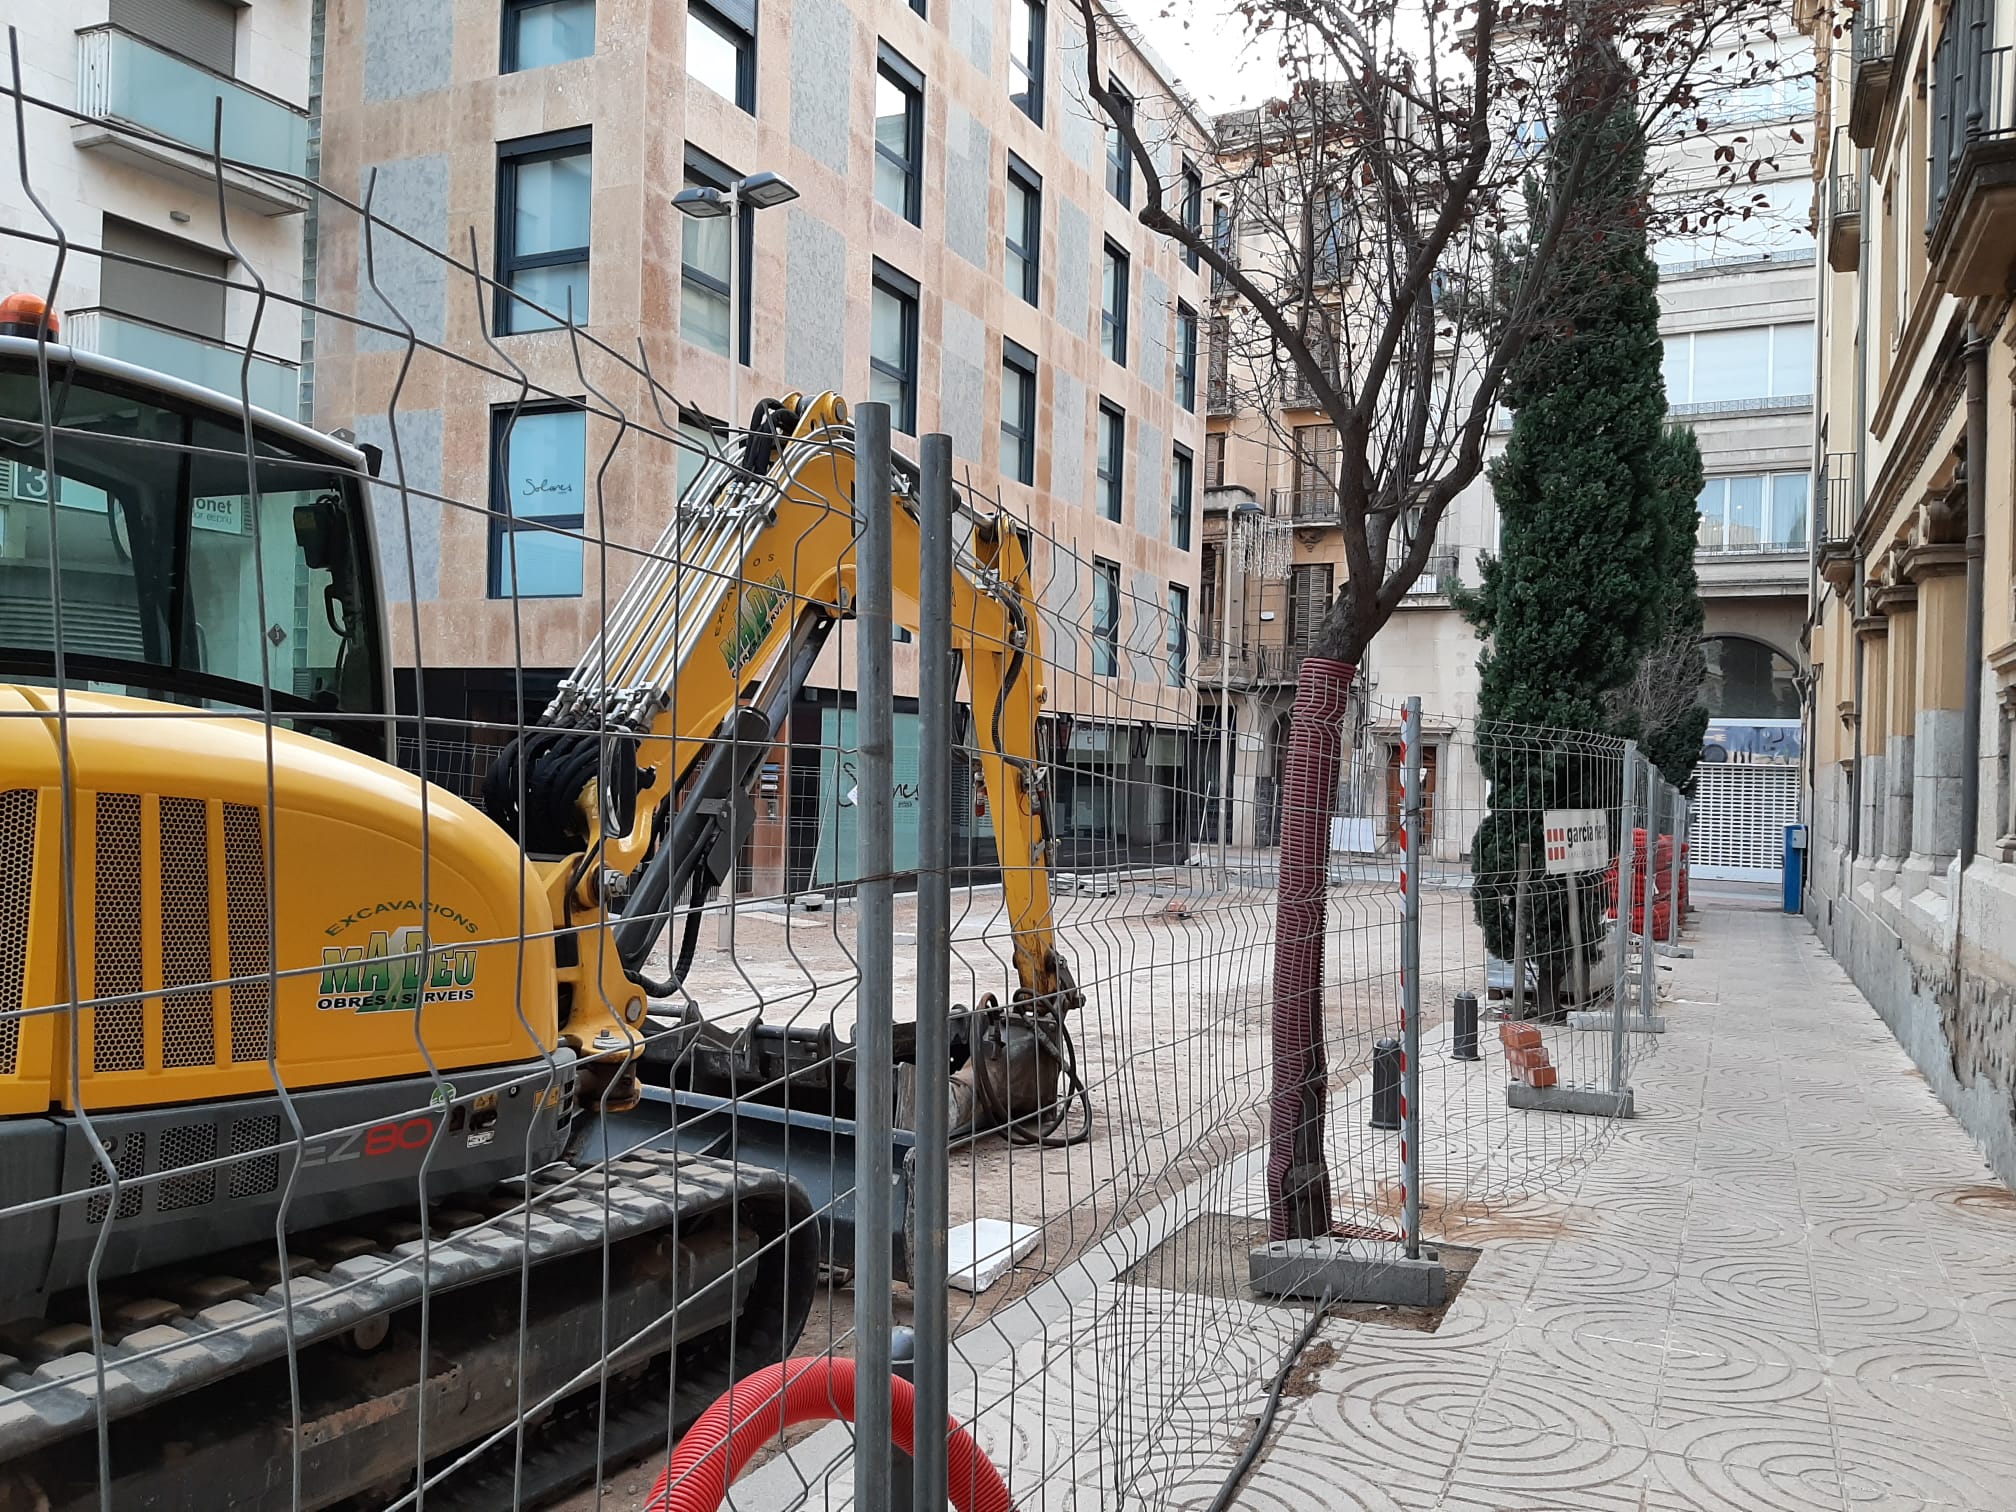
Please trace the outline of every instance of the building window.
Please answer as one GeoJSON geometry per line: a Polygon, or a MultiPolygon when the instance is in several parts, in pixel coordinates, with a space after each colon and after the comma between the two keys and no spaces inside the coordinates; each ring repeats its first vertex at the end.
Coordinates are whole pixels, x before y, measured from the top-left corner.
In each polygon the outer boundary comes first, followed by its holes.
{"type": "Polygon", "coordinates": [[[1664,338],[1664,374],[1669,407],[1679,414],[1810,403],[1814,390],[1814,324],[1800,323],[1670,335],[1664,338]]]}
{"type": "Polygon", "coordinates": [[[590,133],[581,129],[504,144],[499,150],[498,239],[498,331],[506,334],[548,329],[571,317],[576,324],[585,324],[589,314],[589,260],[591,185],[590,133]]]}
{"type": "MultiPolygon", "coordinates": [[[[236,31],[240,7],[225,0],[110,0],[109,22],[157,47],[197,63],[216,74],[229,78],[235,77],[236,31]]],[[[206,113],[202,130],[209,132],[209,118],[206,113]]]]}
{"type": "Polygon", "coordinates": [[[1189,590],[1184,585],[1168,584],[1168,620],[1166,646],[1166,678],[1171,687],[1183,687],[1187,677],[1189,590]]]}
{"type": "Polygon", "coordinates": [[[583,543],[585,471],[585,410],[577,404],[505,407],[493,411],[489,596],[497,600],[515,597],[579,597],[583,589],[583,543]]]}
{"type": "Polygon", "coordinates": [[[1196,408],[1198,325],[1196,313],[1186,305],[1178,302],[1176,314],[1176,398],[1185,411],[1194,413],[1196,408]]]}
{"type": "Polygon", "coordinates": [[[686,64],[689,77],[750,114],[756,113],[755,13],[752,0],[721,0],[718,5],[689,0],[686,36],[686,64]]]}
{"type": "Polygon", "coordinates": [[[1805,550],[1810,496],[1810,474],[1802,471],[1760,475],[1721,476],[1707,479],[1699,497],[1698,550],[1710,553],[1737,553],[1805,550]]]}
{"type": "Polygon", "coordinates": [[[1031,305],[1039,304],[1042,195],[1040,176],[1011,153],[1008,159],[1006,205],[1006,282],[1009,289],[1031,305]]]}
{"type": "MultiPolygon", "coordinates": [[[[1228,208],[1222,202],[1213,205],[1212,246],[1223,261],[1236,265],[1237,261],[1233,222],[1228,208]]],[[[1211,290],[1214,295],[1224,292],[1229,286],[1229,281],[1223,273],[1214,267],[1211,277],[1211,290]]]]}
{"type": "MultiPolygon", "coordinates": [[[[1132,177],[1132,159],[1126,140],[1118,124],[1109,124],[1106,131],[1106,186],[1110,194],[1124,206],[1131,207],[1132,177]]],[[[1134,108],[1132,97],[1117,80],[1109,76],[1107,89],[1114,99],[1117,120],[1131,122],[1134,108]]]]}
{"type": "Polygon", "coordinates": [[[1108,401],[1101,400],[1099,407],[1099,435],[1097,473],[1099,487],[1098,512],[1102,518],[1117,522],[1123,519],[1126,419],[1124,410],[1108,401]]]}
{"type": "MultiPolygon", "coordinates": [[[[729,217],[680,216],[682,241],[681,334],[688,343],[725,357],[729,352],[731,242],[739,242],[736,324],[740,327],[737,339],[741,363],[750,361],[754,209],[745,205],[739,209],[739,236],[731,237],[729,217]]],[[[685,158],[685,186],[727,190],[738,177],[731,168],[689,146],[685,158]]]]}
{"type": "Polygon", "coordinates": [[[1092,661],[1093,675],[1110,677],[1118,674],[1118,642],[1120,615],[1120,568],[1118,563],[1094,557],[1094,586],[1092,661]]]}
{"type": "Polygon", "coordinates": [[[1102,287],[1101,330],[1101,348],[1104,355],[1124,367],[1127,359],[1129,280],[1129,258],[1112,240],[1105,242],[1102,287]]]}
{"type": "Polygon", "coordinates": [[[509,74],[587,57],[594,53],[595,17],[594,0],[506,0],[503,21],[503,52],[500,71],[509,74]]]}
{"type": "Polygon", "coordinates": [[[1001,470],[1007,476],[1022,484],[1033,484],[1035,480],[1037,399],[1035,355],[1005,337],[1002,344],[1001,470]]]}
{"type": "Polygon", "coordinates": [[[1329,563],[1295,565],[1291,571],[1287,640],[1290,647],[1305,654],[1312,645],[1316,631],[1327,614],[1334,594],[1334,565],[1329,563]]]}
{"type": "Polygon", "coordinates": [[[101,246],[105,252],[124,254],[133,261],[107,256],[100,261],[100,304],[107,310],[218,343],[225,339],[225,280],[230,274],[230,259],[201,246],[162,234],[149,227],[108,215],[102,218],[101,246]]]}
{"type": "Polygon", "coordinates": [[[1173,450],[1171,506],[1171,541],[1178,551],[1187,551],[1191,549],[1194,481],[1194,458],[1189,449],[1179,444],[1173,450]]]}
{"type": "Polygon", "coordinates": [[[1207,489],[1223,487],[1225,482],[1226,436],[1223,431],[1206,434],[1205,441],[1205,485],[1207,489]]]}
{"type": "Polygon", "coordinates": [[[923,137],[923,76],[903,58],[885,46],[880,51],[875,94],[875,197],[878,203],[921,226],[923,137]]]}
{"type": "Polygon", "coordinates": [[[1042,125],[1046,12],[1042,0],[1010,0],[1011,41],[1009,74],[1011,102],[1038,125],[1042,125]]]}
{"type": "Polygon", "coordinates": [[[918,357],[918,284],[879,260],[874,262],[871,300],[870,399],[890,405],[892,429],[911,435],[916,431],[916,380],[918,357]]]}
{"type": "MultiPolygon", "coordinates": [[[[1202,222],[1203,186],[1201,175],[1195,165],[1185,162],[1182,172],[1182,196],[1181,215],[1183,225],[1194,233],[1201,232],[1202,222]]],[[[1200,267],[1200,257],[1194,249],[1186,247],[1182,253],[1184,264],[1194,272],[1200,267]]]]}

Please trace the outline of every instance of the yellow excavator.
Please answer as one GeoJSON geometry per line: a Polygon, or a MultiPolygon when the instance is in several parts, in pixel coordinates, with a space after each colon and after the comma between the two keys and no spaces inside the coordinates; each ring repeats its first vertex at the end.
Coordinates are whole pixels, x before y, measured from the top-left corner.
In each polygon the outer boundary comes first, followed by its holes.
{"type": "MultiPolygon", "coordinates": [[[[401,768],[380,565],[405,547],[375,539],[369,451],[170,377],[67,347],[38,299],[0,302],[0,1510],[363,1507],[412,1487],[416,1464],[471,1466],[427,1493],[436,1512],[500,1453],[528,1503],[658,1443],[746,1370],[787,1354],[813,1301],[819,1245],[806,1192],[782,1172],[610,1134],[612,1114],[636,1119],[652,1024],[691,1024],[663,1002],[684,974],[700,904],[732,867],[751,784],[824,640],[851,613],[854,533],[852,427],[837,397],[767,400],[729,454],[704,466],[551,707],[502,751],[479,809],[401,768]],[[681,898],[688,941],[667,970],[653,962],[681,898]]],[[[968,530],[953,605],[1014,933],[1014,992],[995,1019],[1056,1026],[1079,998],[1052,934],[1044,780],[1036,748],[1041,658],[1026,533],[961,501],[968,530]]],[[[917,625],[917,499],[901,480],[893,497],[898,623],[917,625]]]]}

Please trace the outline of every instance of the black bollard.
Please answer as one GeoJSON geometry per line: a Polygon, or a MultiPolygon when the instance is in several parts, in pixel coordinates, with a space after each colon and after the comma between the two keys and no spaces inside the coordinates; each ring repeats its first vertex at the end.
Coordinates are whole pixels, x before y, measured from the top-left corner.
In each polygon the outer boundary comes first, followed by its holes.
{"type": "Polygon", "coordinates": [[[1478,1046],[1478,999],[1474,993],[1466,990],[1456,994],[1453,1003],[1453,1058],[1466,1061],[1477,1061],[1481,1058],[1478,1046]]]}
{"type": "Polygon", "coordinates": [[[1381,1130],[1397,1130],[1401,1128],[1400,1104],[1401,1078],[1401,1050],[1399,1042],[1389,1037],[1378,1041],[1374,1047],[1372,1112],[1370,1127],[1381,1130]]]}

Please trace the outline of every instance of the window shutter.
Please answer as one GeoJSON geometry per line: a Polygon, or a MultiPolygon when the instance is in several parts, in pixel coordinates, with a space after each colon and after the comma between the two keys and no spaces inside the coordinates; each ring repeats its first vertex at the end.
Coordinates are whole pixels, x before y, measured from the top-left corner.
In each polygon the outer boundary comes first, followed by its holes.
{"type": "Polygon", "coordinates": [[[200,64],[229,78],[235,74],[235,36],[238,8],[221,0],[110,0],[110,21],[143,39],[200,64]]]}
{"type": "Polygon", "coordinates": [[[187,277],[177,269],[221,278],[228,274],[230,259],[203,248],[108,215],[103,223],[103,250],[146,260],[135,264],[108,257],[102,261],[100,303],[107,309],[216,341],[224,339],[225,291],[222,285],[187,277]]]}

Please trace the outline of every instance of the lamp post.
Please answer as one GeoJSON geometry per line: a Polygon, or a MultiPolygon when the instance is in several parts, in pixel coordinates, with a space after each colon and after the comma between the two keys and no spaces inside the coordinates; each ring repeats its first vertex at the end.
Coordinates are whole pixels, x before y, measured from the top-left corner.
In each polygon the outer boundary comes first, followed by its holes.
{"type": "MultiPolygon", "coordinates": [[[[673,206],[683,214],[697,220],[728,219],[728,355],[727,424],[730,444],[741,426],[739,387],[742,362],[740,297],[741,274],[741,212],[745,206],[754,212],[796,200],[800,192],[780,175],[765,171],[737,178],[724,188],[709,186],[686,187],[673,196],[673,206]]],[[[718,915],[717,950],[733,950],[733,899],[736,884],[732,864],[721,895],[729,902],[718,915]]]]}
{"type": "Polygon", "coordinates": [[[689,218],[707,220],[728,217],[728,356],[729,366],[727,420],[731,434],[741,426],[739,384],[742,361],[740,293],[741,275],[741,211],[746,207],[754,212],[787,203],[800,197],[795,187],[777,174],[765,171],[738,178],[725,187],[697,186],[681,189],[673,198],[674,207],[689,218]]]}

